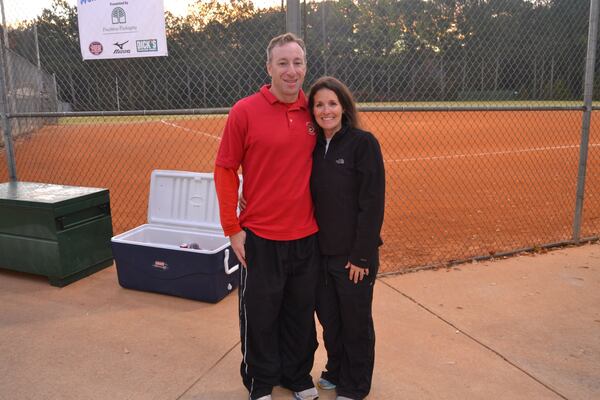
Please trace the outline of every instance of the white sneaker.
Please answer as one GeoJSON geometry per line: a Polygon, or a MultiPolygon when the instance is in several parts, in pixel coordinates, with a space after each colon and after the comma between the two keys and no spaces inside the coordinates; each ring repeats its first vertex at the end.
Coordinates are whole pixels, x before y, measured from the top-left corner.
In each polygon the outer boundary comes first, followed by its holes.
{"type": "MultiPolygon", "coordinates": [[[[255,400],[272,400],[272,396],[269,394],[270,395],[263,396],[255,400]]],[[[250,400],[252,400],[251,398],[250,400]]]]}
{"type": "Polygon", "coordinates": [[[299,392],[294,392],[293,395],[293,399],[296,400],[315,400],[319,398],[318,393],[317,388],[313,387],[299,392]]]}

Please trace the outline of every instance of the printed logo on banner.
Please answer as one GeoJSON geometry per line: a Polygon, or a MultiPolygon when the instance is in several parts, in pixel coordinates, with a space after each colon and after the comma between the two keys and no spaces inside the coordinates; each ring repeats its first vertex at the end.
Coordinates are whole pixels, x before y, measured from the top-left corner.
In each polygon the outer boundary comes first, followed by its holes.
{"type": "MultiPolygon", "coordinates": [[[[121,7],[115,7],[111,13],[111,26],[104,26],[102,29],[103,34],[114,34],[133,33],[137,32],[137,26],[133,25],[125,25],[127,22],[127,16],[125,10],[121,7]]],[[[126,2],[121,2],[117,3],[110,3],[111,5],[124,4],[129,4],[126,2]]]]}
{"type": "Polygon", "coordinates": [[[128,43],[130,41],[126,41],[121,43],[117,42],[116,42],[112,44],[118,48],[114,49],[113,54],[130,54],[132,50],[128,49],[124,49],[124,45],[128,43]]]}
{"type": "Polygon", "coordinates": [[[89,43],[89,50],[91,54],[96,55],[100,55],[103,51],[103,47],[101,43],[96,41],[89,43]]]}
{"type": "Polygon", "coordinates": [[[157,52],[158,48],[157,39],[149,39],[145,40],[137,40],[136,42],[136,46],[137,52],[157,52]]]}
{"type": "Polygon", "coordinates": [[[120,7],[115,7],[117,8],[114,8],[111,14],[112,20],[112,24],[124,24],[127,22],[126,17],[126,13],[124,9],[120,7]]]}

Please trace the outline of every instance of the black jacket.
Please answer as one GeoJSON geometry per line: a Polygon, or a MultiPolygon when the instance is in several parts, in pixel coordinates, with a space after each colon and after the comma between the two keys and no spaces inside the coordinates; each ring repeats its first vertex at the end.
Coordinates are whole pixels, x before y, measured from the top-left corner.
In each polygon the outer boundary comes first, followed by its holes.
{"type": "Polygon", "coordinates": [[[345,126],[334,135],[325,154],[326,141],[323,135],[319,134],[313,154],[313,163],[311,179],[311,189],[319,231],[318,235],[321,252],[325,255],[349,255],[349,261],[358,266],[365,267],[378,266],[378,248],[382,243],[380,236],[384,213],[385,177],[383,159],[378,141],[371,133],[357,129],[351,129],[345,126]]]}

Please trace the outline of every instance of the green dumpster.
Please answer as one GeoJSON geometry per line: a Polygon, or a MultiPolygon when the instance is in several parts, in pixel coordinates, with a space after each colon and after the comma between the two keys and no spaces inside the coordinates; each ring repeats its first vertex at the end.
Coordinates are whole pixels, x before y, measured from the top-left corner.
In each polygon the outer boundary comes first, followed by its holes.
{"type": "Polygon", "coordinates": [[[42,275],[48,277],[51,285],[61,287],[91,274],[112,264],[112,255],[110,242],[112,235],[112,223],[110,209],[109,193],[107,189],[59,185],[28,182],[9,182],[0,184],[0,268],[42,275]]]}

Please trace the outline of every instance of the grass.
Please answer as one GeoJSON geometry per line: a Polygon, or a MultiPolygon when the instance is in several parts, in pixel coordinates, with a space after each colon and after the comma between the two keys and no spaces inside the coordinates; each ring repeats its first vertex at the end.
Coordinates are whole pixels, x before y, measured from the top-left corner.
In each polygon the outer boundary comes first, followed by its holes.
{"type": "Polygon", "coordinates": [[[71,125],[94,124],[110,124],[121,123],[144,122],[148,122],[164,120],[175,120],[198,119],[221,117],[218,115],[200,115],[194,114],[192,115],[150,115],[128,116],[127,115],[121,116],[84,116],[62,117],[58,118],[58,125],[71,125]]]}
{"type": "MultiPolygon", "coordinates": [[[[415,107],[431,107],[433,112],[436,108],[445,107],[463,107],[486,106],[509,106],[513,107],[550,106],[563,106],[578,107],[583,105],[582,101],[532,101],[508,100],[506,101],[454,101],[432,102],[362,102],[357,104],[359,107],[364,106],[386,106],[415,107]]],[[[208,115],[195,114],[183,115],[166,115],[114,116],[102,116],[60,117],[58,120],[59,125],[103,124],[127,123],[138,122],[147,122],[165,120],[177,120],[196,119],[213,118],[218,116],[214,114],[208,115]]]]}
{"type": "Polygon", "coordinates": [[[518,106],[528,107],[535,106],[567,106],[574,107],[583,106],[583,101],[555,101],[507,100],[504,101],[448,101],[426,102],[421,102],[417,101],[413,102],[360,102],[356,104],[359,106],[390,106],[413,107],[455,107],[492,106],[509,106],[513,107],[518,106]]]}

